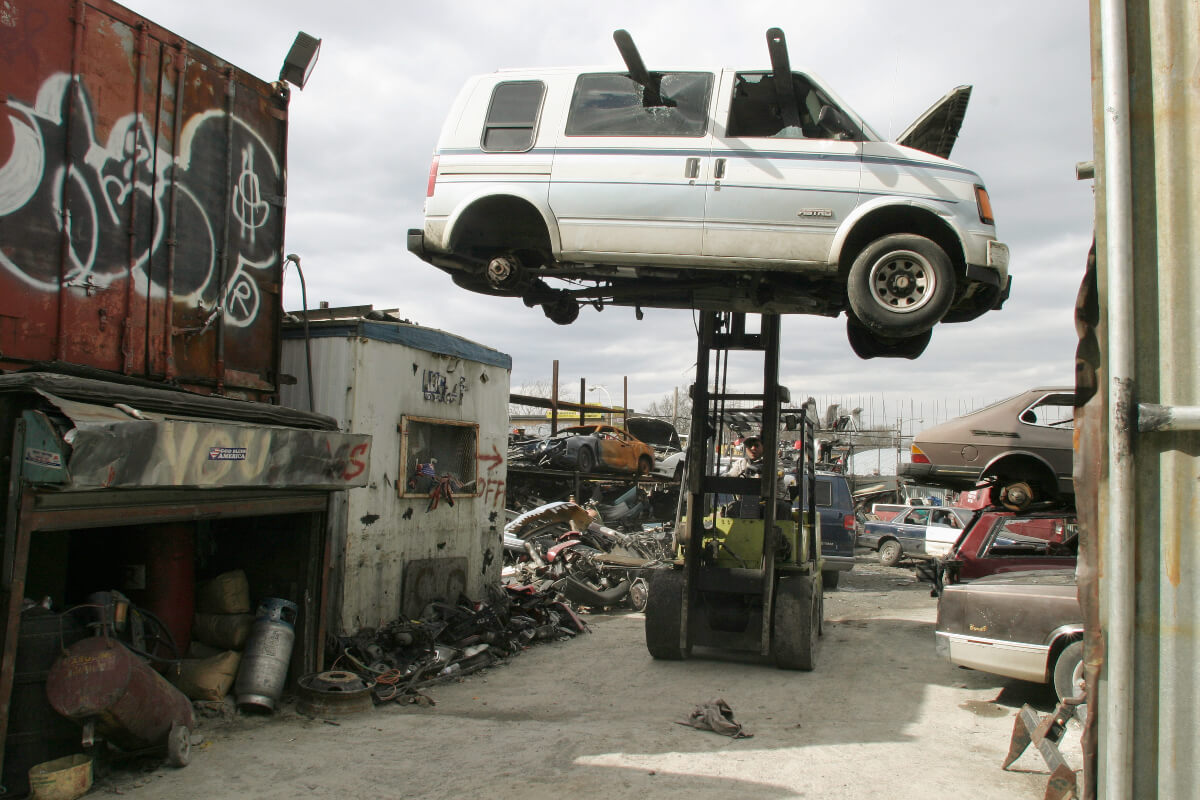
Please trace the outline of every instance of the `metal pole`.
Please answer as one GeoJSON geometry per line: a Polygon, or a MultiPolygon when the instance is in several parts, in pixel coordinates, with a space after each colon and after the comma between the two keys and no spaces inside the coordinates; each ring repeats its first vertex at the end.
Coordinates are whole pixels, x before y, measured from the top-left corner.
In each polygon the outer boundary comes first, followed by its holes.
{"type": "Polygon", "coordinates": [[[1137,522],[1133,512],[1134,480],[1133,412],[1134,341],[1131,148],[1129,122],[1129,78],[1125,0],[1099,0],[1103,113],[1106,281],[1108,389],[1108,467],[1107,518],[1102,520],[1102,571],[1108,603],[1107,623],[1103,632],[1106,651],[1101,682],[1103,709],[1100,719],[1100,746],[1104,754],[1103,796],[1110,800],[1132,799],[1134,639],[1136,608],[1136,580],[1135,565],[1137,522]]]}
{"type": "Polygon", "coordinates": [[[551,424],[551,436],[557,434],[558,416],[558,399],[559,377],[559,362],[556,358],[552,364],[551,424]]]}

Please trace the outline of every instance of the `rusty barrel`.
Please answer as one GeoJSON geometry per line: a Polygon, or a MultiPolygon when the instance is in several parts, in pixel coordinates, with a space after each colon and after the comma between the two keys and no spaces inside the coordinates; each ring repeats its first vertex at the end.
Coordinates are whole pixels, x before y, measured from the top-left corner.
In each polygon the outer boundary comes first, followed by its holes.
{"type": "Polygon", "coordinates": [[[116,640],[106,637],[93,637],[75,643],[56,661],[47,678],[46,693],[51,706],[60,714],[82,724],[94,719],[98,735],[124,750],[136,751],[166,744],[168,734],[174,725],[192,728],[194,724],[191,704],[186,696],[116,640]]]}

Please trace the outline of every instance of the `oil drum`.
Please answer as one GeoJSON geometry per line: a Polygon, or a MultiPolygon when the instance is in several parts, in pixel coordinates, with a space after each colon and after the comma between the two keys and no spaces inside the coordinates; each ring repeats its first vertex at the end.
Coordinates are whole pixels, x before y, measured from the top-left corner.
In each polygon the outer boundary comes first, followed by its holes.
{"type": "Polygon", "coordinates": [[[172,762],[178,766],[186,764],[189,733],[194,724],[191,703],[185,695],[118,641],[106,636],[96,636],[82,640],[71,646],[52,666],[46,682],[47,699],[58,713],[81,724],[94,720],[97,734],[123,750],[135,751],[166,746],[172,762]]]}
{"type": "Polygon", "coordinates": [[[295,637],[294,628],[298,609],[296,604],[280,598],[266,598],[258,606],[254,624],[247,639],[234,688],[237,704],[243,707],[252,707],[273,711],[283,692],[295,637]]]}

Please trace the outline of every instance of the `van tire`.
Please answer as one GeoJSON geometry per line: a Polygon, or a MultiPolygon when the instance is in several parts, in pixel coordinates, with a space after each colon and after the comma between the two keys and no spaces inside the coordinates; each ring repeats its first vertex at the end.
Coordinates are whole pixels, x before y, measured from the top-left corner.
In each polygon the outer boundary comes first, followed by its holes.
{"type": "Polygon", "coordinates": [[[903,550],[899,542],[895,540],[888,540],[880,544],[879,549],[879,561],[884,566],[893,567],[899,564],[903,556],[903,550]]]}
{"type": "Polygon", "coordinates": [[[855,259],[848,274],[847,295],[851,309],[867,328],[889,337],[908,337],[930,330],[948,311],[955,295],[955,277],[951,259],[940,246],[928,238],[912,234],[892,234],[877,239],[866,246],[855,259]]]}

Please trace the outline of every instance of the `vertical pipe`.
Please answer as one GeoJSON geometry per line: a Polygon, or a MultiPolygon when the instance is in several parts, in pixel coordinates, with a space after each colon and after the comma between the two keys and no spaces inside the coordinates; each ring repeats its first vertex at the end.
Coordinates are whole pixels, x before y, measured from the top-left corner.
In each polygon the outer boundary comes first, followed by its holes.
{"type": "Polygon", "coordinates": [[[1134,407],[1133,382],[1132,188],[1129,119],[1129,78],[1125,0],[1099,0],[1100,19],[1105,201],[1107,344],[1108,483],[1106,516],[1101,519],[1102,569],[1108,602],[1105,649],[1100,745],[1104,756],[1103,795],[1110,800],[1129,800],[1132,796],[1134,634],[1136,587],[1134,565],[1137,522],[1133,514],[1134,462],[1131,419],[1134,407]]]}
{"type": "MultiPolygon", "coordinates": [[[[70,269],[71,244],[69,219],[70,211],[70,193],[68,189],[74,169],[71,160],[77,123],[74,112],[77,104],[68,102],[66,106],[68,115],[64,122],[65,130],[63,156],[63,170],[62,207],[59,213],[60,247],[59,279],[57,297],[57,318],[55,334],[55,358],[59,361],[67,361],[65,334],[66,330],[66,308],[67,276],[70,269]]],[[[85,26],[85,3],[78,2],[75,8],[72,62],[73,76],[83,72],[83,49],[85,26]]],[[[71,93],[79,90],[73,79],[68,89],[71,93]]]]}
{"type": "Polygon", "coordinates": [[[579,425],[583,425],[586,424],[585,412],[586,400],[586,378],[580,378],[580,398],[579,402],[580,406],[579,413],[579,425]]]}
{"type": "Polygon", "coordinates": [[[558,418],[558,398],[559,376],[559,362],[556,358],[552,364],[551,412],[551,435],[557,434],[558,418]]]}
{"type": "MultiPolygon", "coordinates": [[[[143,101],[146,63],[146,44],[148,33],[148,24],[142,21],[138,26],[138,34],[135,46],[136,60],[134,99],[134,133],[130,144],[129,163],[129,209],[128,213],[127,248],[128,271],[125,298],[125,312],[122,325],[121,353],[122,357],[122,372],[127,375],[133,374],[134,325],[133,318],[135,300],[136,268],[138,256],[138,194],[137,190],[138,174],[138,157],[142,147],[140,131],[144,122],[143,101]]],[[[150,306],[149,301],[150,293],[147,289],[147,312],[150,306]]]]}
{"type": "Polygon", "coordinates": [[[622,416],[622,427],[627,428],[629,412],[628,389],[628,376],[623,376],[623,393],[622,416]]]}
{"type": "Polygon", "coordinates": [[[177,70],[175,104],[173,123],[171,161],[169,175],[169,206],[167,226],[167,285],[165,301],[165,335],[164,340],[165,372],[168,382],[176,377],[177,371],[174,356],[175,331],[173,318],[175,269],[177,253],[178,181],[179,177],[177,159],[180,149],[185,104],[184,99],[187,62],[187,44],[181,44],[175,59],[177,70]]]}
{"type": "Polygon", "coordinates": [[[220,250],[220,281],[216,325],[217,331],[217,347],[215,368],[218,394],[224,391],[225,363],[225,329],[224,316],[226,308],[229,274],[231,223],[234,188],[233,166],[234,158],[234,117],[236,90],[235,72],[231,66],[226,72],[226,117],[225,121],[226,191],[222,240],[220,250]]]}

